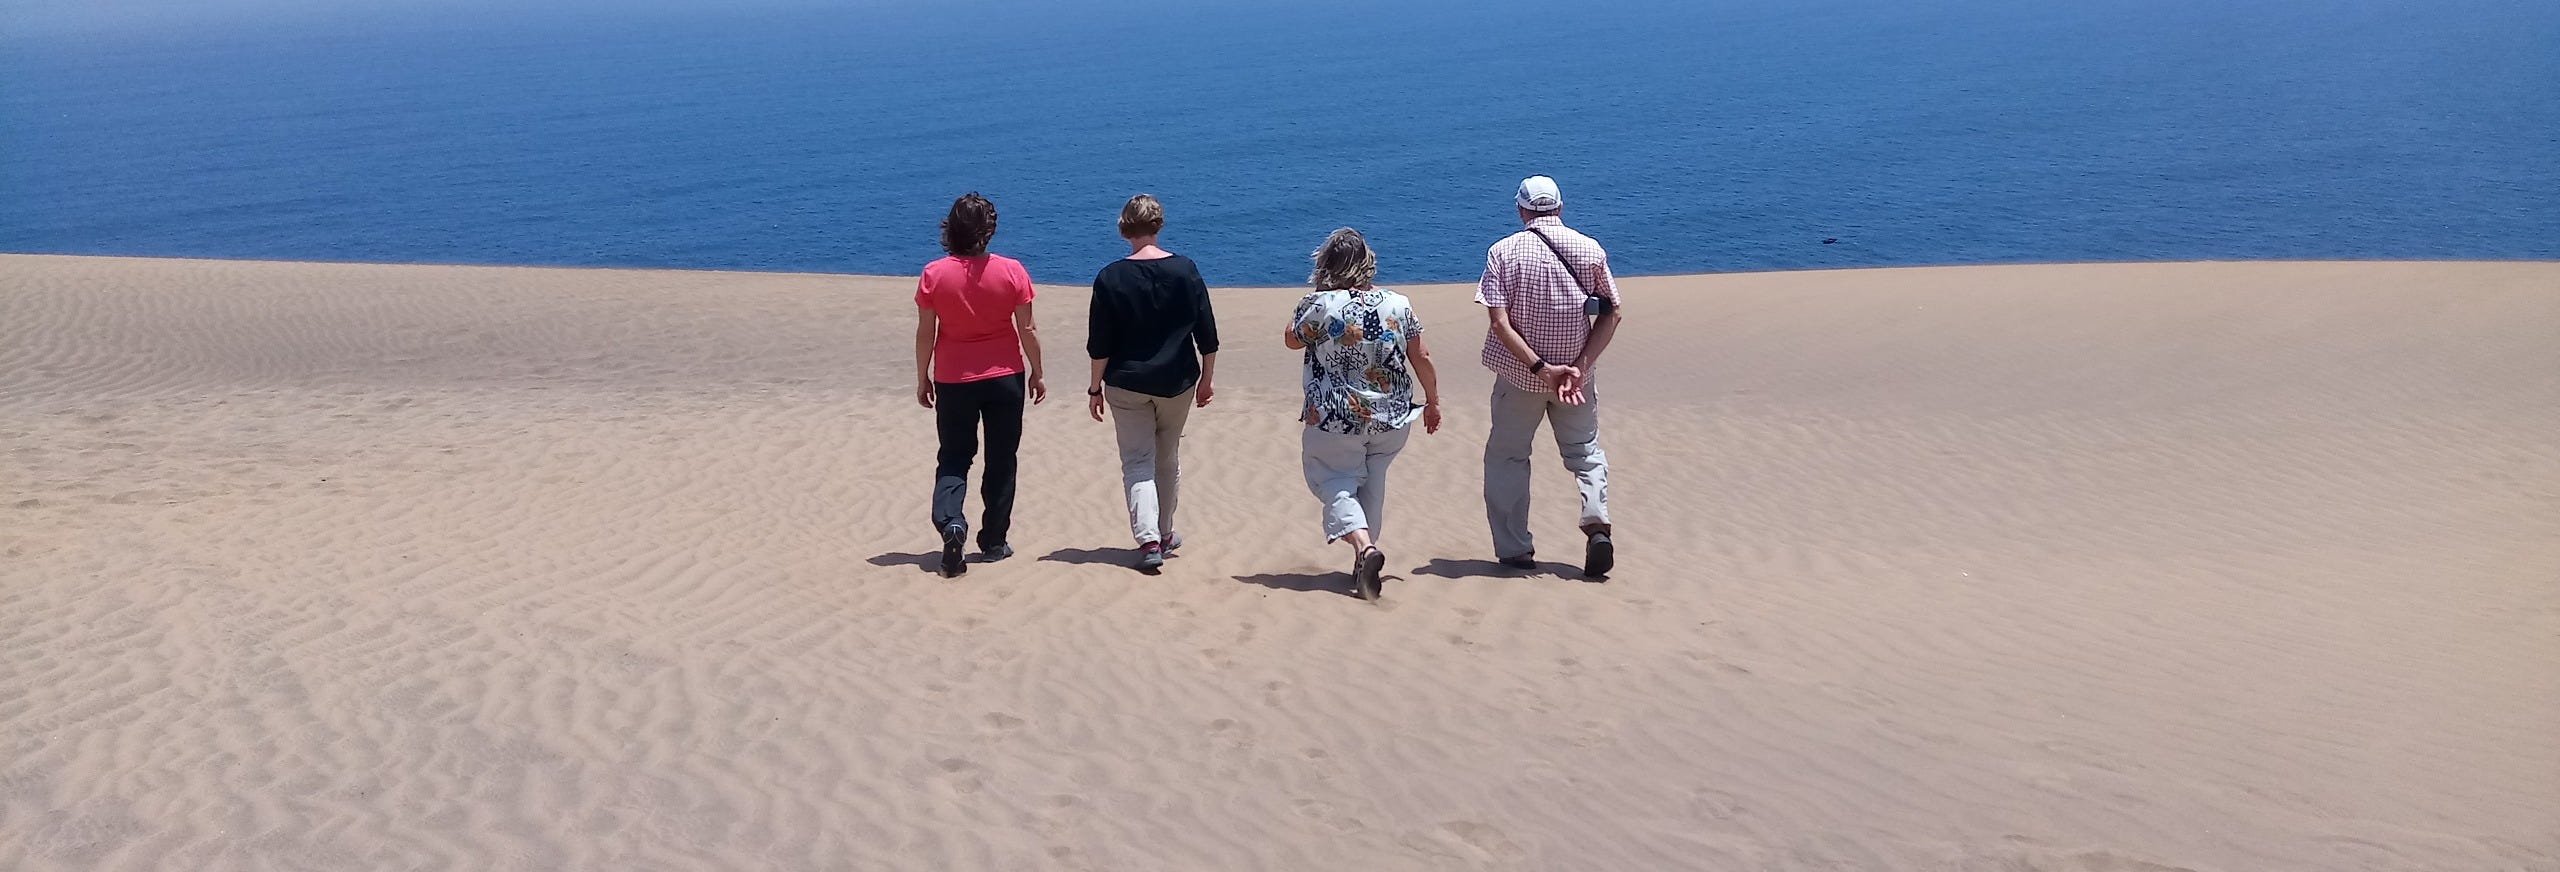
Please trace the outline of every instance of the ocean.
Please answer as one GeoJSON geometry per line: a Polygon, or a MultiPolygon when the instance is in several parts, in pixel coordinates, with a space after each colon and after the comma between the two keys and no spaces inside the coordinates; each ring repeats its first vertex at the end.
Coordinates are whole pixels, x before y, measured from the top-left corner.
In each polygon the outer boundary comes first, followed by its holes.
{"type": "Polygon", "coordinates": [[[1620,274],[2009,262],[2225,259],[2560,259],[2560,4],[2547,0],[1846,0],[1259,2],[581,2],[529,10],[488,2],[0,0],[0,199],[0,250],[77,254],[907,273],[936,256],[937,221],[955,196],[974,189],[999,205],[998,251],[1022,258],[1039,281],[1079,283],[1124,251],[1112,222],[1127,195],[1151,191],[1167,204],[1167,246],[1197,258],[1214,285],[1302,283],[1308,251],[1334,226],[1359,226],[1380,250],[1382,284],[1475,279],[1487,244],[1517,227],[1508,198],[1520,176],[1549,173],[1564,187],[1568,220],[1604,241],[1620,274]]]}

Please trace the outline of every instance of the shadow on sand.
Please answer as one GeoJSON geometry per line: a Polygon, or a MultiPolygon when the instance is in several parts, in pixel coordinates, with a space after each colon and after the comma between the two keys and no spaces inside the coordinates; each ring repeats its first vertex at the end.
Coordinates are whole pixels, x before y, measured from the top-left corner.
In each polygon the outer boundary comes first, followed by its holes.
{"type": "Polygon", "coordinates": [[[869,564],[882,567],[912,567],[920,571],[938,574],[941,557],[939,552],[912,553],[902,552],[888,552],[866,559],[869,564]]]}
{"type": "Polygon", "coordinates": [[[1114,566],[1148,574],[1160,574],[1160,571],[1146,571],[1137,566],[1140,552],[1134,548],[1111,548],[1079,549],[1069,548],[1057,550],[1038,559],[1042,562],[1051,562],[1072,565],[1091,565],[1114,566]]]}
{"type": "Polygon", "coordinates": [[[1416,575],[1452,579],[1489,578],[1530,578],[1548,575],[1577,580],[1596,581],[1601,579],[1584,577],[1580,567],[1556,562],[1540,562],[1535,570],[1515,569],[1495,561],[1478,559],[1462,560],[1435,558],[1427,564],[1412,571],[1416,575]]]}
{"type": "MultiPolygon", "coordinates": [[[[1262,586],[1276,590],[1315,593],[1329,593],[1347,597],[1358,598],[1352,586],[1350,573],[1345,572],[1265,574],[1233,577],[1239,582],[1262,586]]],[[[1382,579],[1382,584],[1399,580],[1391,575],[1382,579]]]]}

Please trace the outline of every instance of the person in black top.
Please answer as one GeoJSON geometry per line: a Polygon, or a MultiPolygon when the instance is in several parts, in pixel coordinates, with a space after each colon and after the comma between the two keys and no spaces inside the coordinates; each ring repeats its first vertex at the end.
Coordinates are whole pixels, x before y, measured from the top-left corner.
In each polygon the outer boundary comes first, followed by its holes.
{"type": "Polygon", "coordinates": [[[1219,342],[1209,294],[1195,263],[1156,245],[1164,220],[1160,202],[1143,192],[1130,199],[1121,212],[1118,229],[1133,253],[1101,269],[1093,285],[1087,349],[1092,362],[1087,405],[1093,420],[1102,421],[1107,406],[1116,430],[1132,534],[1139,545],[1141,570],[1156,571],[1182,540],[1172,529],[1178,498],[1180,440],[1190,409],[1210,405],[1219,342]]]}

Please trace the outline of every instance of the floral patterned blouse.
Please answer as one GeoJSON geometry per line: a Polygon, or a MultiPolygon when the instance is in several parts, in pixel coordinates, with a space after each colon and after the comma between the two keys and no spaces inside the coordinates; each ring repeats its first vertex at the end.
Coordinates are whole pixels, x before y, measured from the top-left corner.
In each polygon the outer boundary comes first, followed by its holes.
{"type": "Polygon", "coordinates": [[[1407,352],[1408,343],[1424,333],[1407,297],[1384,289],[1319,291],[1305,296],[1295,310],[1292,329],[1305,348],[1303,372],[1304,400],[1301,420],[1326,433],[1373,434],[1404,428],[1422,415],[1422,407],[1414,399],[1414,378],[1407,352]]]}

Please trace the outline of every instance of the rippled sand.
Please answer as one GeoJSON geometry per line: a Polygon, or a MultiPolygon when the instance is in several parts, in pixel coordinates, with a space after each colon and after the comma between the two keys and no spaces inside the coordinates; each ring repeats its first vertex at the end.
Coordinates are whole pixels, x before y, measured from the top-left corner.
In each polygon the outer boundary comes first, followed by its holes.
{"type": "MultiPolygon", "coordinates": [[[[1477,494],[1487,375],[1472,363],[1483,321],[1462,287],[1411,288],[1450,381],[1449,429],[1415,441],[1394,471],[1385,600],[1348,597],[1345,553],[1324,546],[1296,465],[1295,358],[1276,342],[1295,291],[1220,291],[1229,347],[1217,404],[1192,418],[1182,556],[1156,578],[1131,572],[1108,427],[1081,418],[1083,291],[1044,290],[1057,397],[1030,415],[1015,558],[948,581],[927,572],[931,418],[908,398],[909,281],[835,276],[306,264],[0,256],[0,869],[134,869],[2560,869],[2560,264],[2281,264],[1991,267],[1630,279],[1630,325],[1602,374],[1622,568],[1607,584],[1493,567],[1477,494]]],[[[1570,481],[1549,456],[1538,467],[1544,557],[1574,561],[1570,481]]]]}

